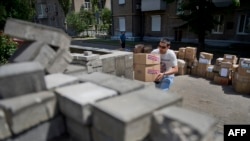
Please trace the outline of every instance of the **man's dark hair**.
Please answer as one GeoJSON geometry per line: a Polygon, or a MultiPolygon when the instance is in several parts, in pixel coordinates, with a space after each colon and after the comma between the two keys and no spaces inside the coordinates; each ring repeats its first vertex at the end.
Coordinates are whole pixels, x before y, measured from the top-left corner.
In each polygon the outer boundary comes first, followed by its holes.
{"type": "Polygon", "coordinates": [[[165,43],[169,45],[171,44],[171,42],[168,38],[164,37],[162,38],[161,38],[160,42],[165,43]]]}

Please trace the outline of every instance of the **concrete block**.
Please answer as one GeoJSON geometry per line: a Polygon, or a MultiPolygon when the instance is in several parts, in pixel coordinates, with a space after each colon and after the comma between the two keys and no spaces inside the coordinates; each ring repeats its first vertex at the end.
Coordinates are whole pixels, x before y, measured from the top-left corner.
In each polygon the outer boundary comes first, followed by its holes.
{"type": "Polygon", "coordinates": [[[101,67],[97,67],[93,68],[94,72],[102,72],[103,68],[101,67]]]}
{"type": "Polygon", "coordinates": [[[64,120],[62,116],[58,116],[48,121],[42,123],[20,134],[6,141],[48,141],[52,139],[60,136],[64,134],[65,134],[66,130],[65,124],[64,120]]]}
{"type": "Polygon", "coordinates": [[[73,59],[73,58],[69,52],[68,50],[63,49],[59,49],[56,53],[55,58],[51,60],[46,68],[46,71],[49,73],[55,73],[64,72],[67,67],[71,62],[73,59]]]}
{"type": "Polygon", "coordinates": [[[91,130],[92,131],[91,134],[92,132],[93,141],[115,141],[110,137],[109,137],[94,127],[92,127],[91,130]]]}
{"type": "Polygon", "coordinates": [[[79,63],[85,66],[91,66],[95,68],[96,67],[101,67],[102,65],[102,61],[100,59],[96,59],[96,60],[87,61],[83,61],[79,63]]]}
{"type": "Polygon", "coordinates": [[[125,56],[117,56],[115,59],[115,67],[116,75],[119,76],[124,76],[125,74],[125,66],[126,68],[125,63],[125,56]]]}
{"type": "Polygon", "coordinates": [[[120,94],[123,94],[128,93],[132,91],[144,88],[144,85],[135,81],[134,81],[127,79],[119,77],[114,77],[116,78],[110,79],[105,81],[105,83],[100,82],[96,83],[101,86],[115,90],[120,94]]]}
{"type": "Polygon", "coordinates": [[[144,139],[148,135],[150,130],[151,120],[151,115],[155,110],[172,105],[178,105],[181,101],[181,97],[171,94],[167,94],[160,90],[153,88],[147,88],[140,90],[129,93],[128,94],[98,102],[94,104],[93,113],[93,126],[100,131],[111,138],[116,141],[135,141],[144,139]]]}
{"type": "Polygon", "coordinates": [[[47,75],[45,76],[45,80],[47,89],[53,89],[59,87],[67,86],[68,85],[76,84],[80,81],[76,78],[78,77],[75,77],[67,75],[60,73],[55,73],[57,74],[53,74],[47,75]]]}
{"type": "Polygon", "coordinates": [[[126,55],[125,56],[125,66],[126,70],[128,68],[133,68],[133,53],[130,54],[126,55]]]}
{"type": "Polygon", "coordinates": [[[72,75],[75,76],[76,75],[77,76],[78,75],[87,74],[87,68],[84,66],[77,65],[69,64],[64,72],[66,74],[72,75]]]}
{"type": "Polygon", "coordinates": [[[25,47],[25,45],[17,49],[17,50],[10,59],[10,62],[20,62],[35,61],[39,62],[43,67],[46,67],[48,65],[49,61],[55,57],[55,52],[50,46],[43,42],[36,41],[26,45],[25,47]]]}
{"type": "Polygon", "coordinates": [[[94,72],[94,73],[82,75],[80,76],[78,76],[78,78],[80,81],[81,82],[91,82],[97,84],[98,84],[108,81],[106,80],[110,80],[115,78],[117,77],[109,74],[108,74],[100,72],[94,72]]]}
{"type": "Polygon", "coordinates": [[[29,22],[16,19],[9,18],[6,22],[5,28],[4,29],[4,33],[9,35],[15,37],[26,40],[36,41],[40,41],[56,47],[65,48],[63,49],[68,49],[71,42],[71,37],[69,36],[62,30],[61,29],[43,25],[29,22]]]}
{"type": "Polygon", "coordinates": [[[84,56],[84,54],[76,53],[71,53],[75,61],[76,60],[89,61],[99,59],[100,55],[96,54],[92,54],[84,56]]]}
{"type": "Polygon", "coordinates": [[[6,120],[5,114],[1,108],[0,111],[0,140],[2,140],[11,136],[12,135],[8,124],[6,120]]]}
{"type": "Polygon", "coordinates": [[[92,51],[85,51],[83,52],[84,56],[88,56],[92,55],[92,51]]]}
{"type": "Polygon", "coordinates": [[[100,59],[102,60],[103,72],[114,72],[116,70],[115,63],[115,57],[107,57],[101,56],[100,59]]]}
{"type": "Polygon", "coordinates": [[[79,123],[69,118],[66,118],[66,124],[67,130],[69,134],[71,139],[78,141],[92,141],[91,138],[91,136],[90,127],[87,126],[79,123]]]}
{"type": "Polygon", "coordinates": [[[4,110],[7,120],[9,126],[11,130],[14,134],[18,134],[42,122],[52,118],[58,113],[58,110],[56,100],[54,93],[47,91],[42,91],[44,92],[35,93],[27,95],[15,97],[16,98],[9,98],[5,100],[1,100],[0,103],[0,107],[4,110]]]}
{"type": "Polygon", "coordinates": [[[128,79],[134,80],[134,71],[132,66],[131,68],[127,68],[125,69],[125,73],[124,77],[128,79]]]}
{"type": "Polygon", "coordinates": [[[216,123],[216,119],[213,118],[207,115],[202,114],[189,110],[174,106],[172,106],[160,110],[155,112],[154,111],[152,122],[152,127],[150,135],[154,141],[164,141],[168,140],[175,141],[181,141],[185,140],[190,141],[210,141],[214,140],[214,136],[216,123]]]}
{"type": "Polygon", "coordinates": [[[37,62],[25,62],[21,63],[7,64],[0,67],[0,99],[13,97],[30,93],[37,92],[44,90],[46,90],[46,86],[44,78],[44,68],[37,62]]]}
{"type": "Polygon", "coordinates": [[[66,116],[82,124],[90,124],[91,122],[92,108],[91,104],[95,103],[97,101],[111,97],[117,95],[117,94],[118,93],[113,90],[105,88],[89,82],[85,82],[87,83],[78,84],[64,87],[55,89],[57,94],[58,94],[59,103],[61,112],[66,116]]]}

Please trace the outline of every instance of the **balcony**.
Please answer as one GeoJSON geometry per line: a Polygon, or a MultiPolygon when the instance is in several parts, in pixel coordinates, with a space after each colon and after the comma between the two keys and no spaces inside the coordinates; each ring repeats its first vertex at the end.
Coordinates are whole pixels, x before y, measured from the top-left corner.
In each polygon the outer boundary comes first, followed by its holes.
{"type": "Polygon", "coordinates": [[[141,0],[141,11],[153,11],[162,10],[166,10],[166,2],[162,0],[141,0]]]}
{"type": "Polygon", "coordinates": [[[212,1],[216,7],[226,7],[232,4],[232,0],[212,0],[212,1]]]}

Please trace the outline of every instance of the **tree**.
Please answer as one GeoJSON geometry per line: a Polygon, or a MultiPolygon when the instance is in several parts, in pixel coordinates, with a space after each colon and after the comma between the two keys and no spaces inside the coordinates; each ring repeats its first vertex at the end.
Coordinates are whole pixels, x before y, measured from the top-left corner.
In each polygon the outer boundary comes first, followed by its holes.
{"type": "Polygon", "coordinates": [[[35,0],[1,0],[0,3],[0,30],[4,29],[5,23],[8,17],[16,18],[19,19],[28,21],[32,21],[35,15],[35,0]]]}
{"type": "MultiPolygon", "coordinates": [[[[183,10],[182,14],[179,15],[180,19],[181,19],[186,22],[185,23],[185,24],[181,26],[189,26],[191,31],[197,35],[198,37],[199,47],[198,45],[198,50],[201,51],[205,50],[205,37],[214,27],[216,25],[220,24],[219,22],[214,19],[214,15],[217,8],[212,1],[213,0],[185,0],[181,5],[181,10],[183,10]]],[[[231,0],[233,1],[233,5],[229,5],[229,7],[234,8],[234,6],[239,6],[240,4],[239,0],[231,0]]],[[[176,0],[164,0],[168,3],[171,3],[175,1],[176,0]]]]}
{"type": "Polygon", "coordinates": [[[70,7],[72,3],[72,1],[70,0],[58,0],[64,12],[66,18],[67,13],[68,14],[70,7]]]}
{"type": "Polygon", "coordinates": [[[109,35],[111,31],[110,32],[111,26],[110,28],[111,24],[111,21],[112,23],[111,18],[111,11],[109,9],[105,8],[101,11],[101,19],[103,23],[102,28],[107,29],[109,31],[109,35]]]}

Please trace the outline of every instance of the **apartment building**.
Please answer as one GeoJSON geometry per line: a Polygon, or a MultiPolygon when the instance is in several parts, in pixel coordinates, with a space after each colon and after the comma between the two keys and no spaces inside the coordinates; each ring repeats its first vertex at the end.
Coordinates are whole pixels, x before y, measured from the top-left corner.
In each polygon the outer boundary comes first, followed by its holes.
{"type": "MultiPolygon", "coordinates": [[[[136,40],[140,39],[149,40],[153,40],[158,39],[162,37],[168,37],[171,39],[178,39],[179,36],[184,40],[196,40],[197,36],[190,31],[188,26],[184,27],[181,27],[185,22],[181,20],[178,16],[182,11],[180,9],[180,3],[185,0],[176,0],[175,2],[168,4],[163,0],[112,0],[113,26],[113,34],[112,38],[118,38],[120,34],[120,31],[126,31],[126,36],[131,40],[136,40]]],[[[232,11],[228,11],[228,13],[225,13],[225,7],[232,3],[232,0],[211,0],[215,5],[221,9],[216,12],[218,13],[214,17],[221,21],[222,25],[217,25],[206,37],[206,39],[211,40],[228,40],[238,42],[249,42],[250,36],[250,3],[246,0],[240,0],[240,7],[232,11]]]]}

